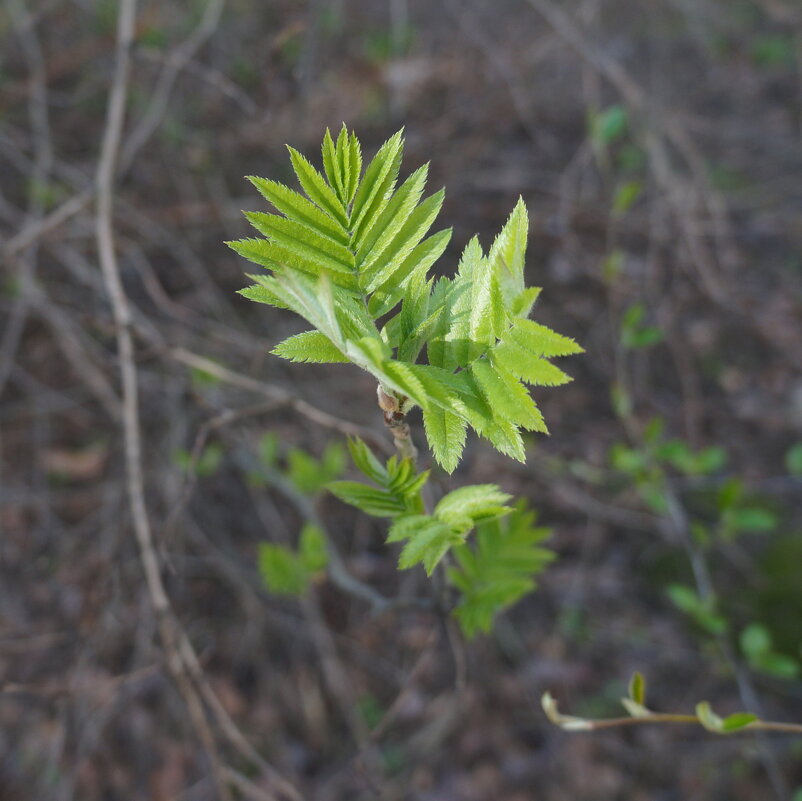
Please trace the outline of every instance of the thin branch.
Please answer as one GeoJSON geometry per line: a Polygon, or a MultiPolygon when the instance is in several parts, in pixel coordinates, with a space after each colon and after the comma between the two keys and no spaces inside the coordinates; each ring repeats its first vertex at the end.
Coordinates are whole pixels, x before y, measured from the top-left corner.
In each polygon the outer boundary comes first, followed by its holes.
{"type": "Polygon", "coordinates": [[[203,371],[222,381],[265,396],[286,405],[317,424],[323,427],[335,430],[347,436],[356,436],[369,439],[378,444],[384,444],[375,431],[359,425],[351,423],[328,413],[297,397],[290,392],[233,371],[205,357],[193,353],[183,348],[169,348],[166,353],[174,360],[203,371]]]}
{"type": "MultiPolygon", "coordinates": [[[[229,738],[233,727],[237,738],[244,740],[205,681],[194,649],[172,614],[169,600],[162,579],[145,502],[137,374],[133,343],[131,310],[123,287],[115,250],[113,223],[114,179],[123,126],[127,98],[131,48],[133,43],[136,0],[122,0],[119,9],[115,68],[96,179],[96,237],[103,278],[113,308],[123,391],[123,427],[127,490],[132,513],[135,534],[151,603],[154,609],[168,664],[178,684],[199,737],[210,758],[213,775],[219,797],[226,801],[232,799],[203,706],[203,702],[192,686],[192,676],[229,738]]],[[[278,787],[277,772],[255,753],[248,755],[269,773],[278,787]]],[[[289,798],[300,799],[300,794],[282,778],[281,788],[289,798]]]]}

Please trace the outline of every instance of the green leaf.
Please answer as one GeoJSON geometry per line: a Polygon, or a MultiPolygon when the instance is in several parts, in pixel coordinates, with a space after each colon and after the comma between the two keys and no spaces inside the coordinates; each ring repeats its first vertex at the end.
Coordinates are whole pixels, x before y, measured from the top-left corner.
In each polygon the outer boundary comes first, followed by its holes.
{"type": "Polygon", "coordinates": [[[491,360],[496,367],[507,371],[529,384],[537,386],[555,386],[567,383],[572,380],[568,375],[545,359],[533,355],[514,340],[510,339],[502,342],[489,352],[491,360]]]}
{"type": "Polygon", "coordinates": [[[671,600],[679,609],[689,615],[697,625],[711,633],[716,635],[725,633],[727,626],[726,620],[715,611],[715,604],[713,600],[703,601],[694,590],[686,586],[675,584],[668,587],[668,593],[671,600]]]}
{"type": "Polygon", "coordinates": [[[406,511],[406,506],[401,500],[389,493],[358,482],[348,481],[336,481],[328,484],[327,488],[337,497],[344,502],[358,508],[367,514],[377,517],[395,517],[402,514],[406,511]]]}
{"type": "Polygon", "coordinates": [[[423,420],[426,437],[434,457],[447,473],[452,473],[459,463],[466,442],[466,422],[456,415],[439,406],[430,406],[423,414],[423,420]]]}
{"type": "Polygon", "coordinates": [[[282,274],[294,272],[316,277],[325,276],[341,287],[354,290],[357,288],[356,277],[348,267],[332,259],[325,260],[318,257],[312,248],[297,249],[284,247],[266,239],[244,239],[234,242],[226,242],[230,247],[248,260],[282,274]]]}
{"type": "Polygon", "coordinates": [[[790,476],[802,477],[802,442],[797,442],[786,452],[785,459],[785,466],[790,476]]]}
{"type": "Polygon", "coordinates": [[[759,507],[743,507],[729,510],[726,516],[726,526],[734,531],[763,532],[772,531],[777,527],[779,520],[776,514],[770,510],[759,507]]]}
{"type": "Polygon", "coordinates": [[[616,215],[625,214],[631,208],[641,195],[643,191],[643,185],[641,181],[635,180],[630,180],[622,182],[617,188],[613,200],[612,212],[616,215]]]}
{"type": "Polygon", "coordinates": [[[511,498],[509,494],[502,491],[497,485],[489,484],[462,487],[447,494],[439,501],[435,508],[434,515],[447,522],[454,522],[466,517],[471,518],[474,522],[494,518],[512,511],[511,507],[506,505],[511,498]]]}
{"type": "Polygon", "coordinates": [[[653,713],[643,705],[636,702],[629,698],[622,698],[621,702],[627,712],[631,717],[638,718],[650,717],[653,713]]]}
{"type": "Polygon", "coordinates": [[[299,492],[306,494],[313,494],[324,486],[330,478],[320,475],[319,465],[317,460],[306,452],[293,447],[287,454],[289,478],[299,492]]]}
{"type": "Polygon", "coordinates": [[[399,461],[394,457],[387,463],[388,479],[386,486],[389,491],[398,497],[408,500],[417,495],[428,480],[430,474],[429,470],[418,473],[412,460],[407,458],[399,461]]]}
{"type": "Polygon", "coordinates": [[[258,282],[255,285],[238,290],[238,294],[250,300],[279,308],[289,308],[271,288],[262,284],[261,279],[265,276],[249,276],[258,282]]]}
{"type": "Polygon", "coordinates": [[[300,194],[277,182],[249,175],[248,179],[257,189],[274,207],[288,218],[313,230],[320,236],[328,237],[338,244],[347,246],[349,242],[348,233],[342,225],[300,194]]]}
{"type": "Polygon", "coordinates": [[[478,526],[475,547],[465,543],[454,548],[454,556],[458,566],[448,570],[449,581],[461,592],[460,600],[454,612],[465,636],[472,637],[481,631],[488,632],[496,615],[534,589],[536,576],[554,558],[554,554],[539,545],[550,534],[549,529],[534,527],[534,514],[519,506],[506,517],[480,522],[478,526]]]}
{"type": "Polygon", "coordinates": [[[493,412],[494,418],[501,423],[502,419],[531,431],[547,431],[542,415],[526,389],[514,376],[497,363],[493,364],[486,359],[478,359],[471,366],[470,370],[477,380],[484,396],[493,412]]]}
{"type": "Polygon", "coordinates": [[[627,109],[620,105],[613,105],[596,114],[591,118],[590,131],[593,142],[599,147],[605,147],[622,138],[627,131],[628,123],[628,116],[627,109]]]}
{"type": "Polygon", "coordinates": [[[363,440],[356,438],[349,438],[348,443],[349,452],[356,467],[367,477],[381,486],[386,486],[389,482],[389,475],[387,470],[375,456],[363,440]]]}
{"type": "Polygon", "coordinates": [[[757,716],[751,713],[741,712],[735,713],[723,719],[713,712],[708,702],[704,701],[696,705],[696,713],[699,720],[703,727],[714,733],[723,734],[728,734],[736,732],[759,720],[757,716]]]}
{"type": "Polygon", "coordinates": [[[332,189],[326,182],[323,177],[302,154],[293,148],[288,146],[294,171],[302,187],[310,200],[343,226],[348,227],[348,218],[342,203],[332,189]]]}
{"type": "Polygon", "coordinates": [[[309,573],[315,573],[325,569],[329,561],[326,538],[321,529],[308,522],[302,529],[299,540],[299,558],[301,566],[309,573]]]}
{"type": "Polygon", "coordinates": [[[399,280],[398,274],[403,267],[405,259],[421,241],[433,223],[442,205],[445,192],[441,190],[427,198],[413,211],[395,236],[375,259],[362,265],[360,273],[360,279],[366,292],[372,292],[391,280],[399,280]]]}
{"type": "Polygon", "coordinates": [[[744,712],[740,712],[729,715],[722,722],[722,732],[731,733],[742,729],[759,720],[756,714],[744,712]]]}
{"type": "Polygon", "coordinates": [[[409,218],[419,201],[426,183],[429,164],[425,164],[413,173],[394,194],[374,223],[357,244],[357,263],[360,270],[378,259],[409,218]]]}
{"type": "Polygon", "coordinates": [[[317,264],[322,268],[338,272],[353,273],[355,269],[354,257],[348,248],[304,225],[288,218],[260,212],[245,212],[245,216],[258,231],[280,247],[302,256],[304,260],[312,264],[317,264]]]}
{"type": "Polygon", "coordinates": [[[349,183],[347,199],[349,203],[353,201],[356,190],[360,180],[362,161],[361,146],[354,133],[349,136],[348,145],[349,183]]]}
{"type": "Polygon", "coordinates": [[[302,595],[307,591],[309,582],[309,575],[297,558],[295,554],[285,547],[262,542],[259,547],[259,571],[268,589],[277,595],[298,596],[302,595]]]}
{"type": "Polygon", "coordinates": [[[265,433],[259,440],[259,457],[262,465],[269,469],[274,468],[278,460],[279,452],[279,446],[278,437],[275,432],[270,431],[265,433]]]}
{"type": "Polygon", "coordinates": [[[222,447],[215,443],[211,443],[204,448],[195,462],[193,463],[191,452],[181,449],[175,453],[175,461],[183,470],[187,472],[191,470],[197,477],[206,477],[214,474],[219,468],[223,458],[224,452],[222,447]]]}
{"type": "Polygon", "coordinates": [[[561,335],[542,325],[531,320],[523,318],[517,318],[513,322],[509,337],[532,355],[548,358],[584,353],[584,349],[571,338],[561,335]]]}
{"type": "Polygon", "coordinates": [[[624,347],[632,349],[637,349],[649,347],[662,341],[663,335],[659,328],[642,324],[646,314],[646,309],[642,304],[638,303],[632,305],[626,310],[622,319],[621,330],[621,342],[624,347]]]}
{"type": "MultiPolygon", "coordinates": [[[[376,318],[382,316],[393,308],[403,299],[409,298],[409,291],[416,276],[422,286],[427,288],[426,296],[427,302],[430,286],[426,278],[427,271],[442,254],[449,242],[451,235],[451,229],[446,229],[429,236],[417,245],[400,263],[384,283],[377,287],[369,302],[369,309],[376,318]]],[[[408,319],[410,334],[424,322],[424,318],[418,316],[408,319]]],[[[399,358],[412,361],[412,358],[403,356],[399,352],[399,358]]],[[[430,308],[428,302],[424,306],[430,308]]],[[[414,355],[416,356],[419,345],[414,355]]]]}
{"type": "Polygon", "coordinates": [[[735,478],[729,478],[721,487],[717,495],[717,505],[719,512],[723,513],[734,508],[740,503],[743,496],[744,490],[743,482],[739,479],[735,478]]]}
{"type": "Polygon", "coordinates": [[[696,454],[692,465],[691,474],[709,475],[718,472],[726,465],[728,456],[726,449],[720,446],[714,446],[704,449],[696,454]]]}
{"type": "Polygon", "coordinates": [[[294,362],[309,363],[348,363],[348,359],[333,344],[326,336],[318,331],[308,331],[290,337],[278,344],[270,353],[294,362]]]}
{"type": "Polygon", "coordinates": [[[540,290],[533,287],[526,299],[521,296],[525,292],[524,281],[525,255],[529,224],[527,211],[523,200],[520,196],[514,209],[491,248],[487,260],[491,270],[498,282],[506,305],[511,306],[517,300],[520,307],[514,314],[527,315],[535,298],[540,290]]]}
{"type": "Polygon", "coordinates": [[[637,704],[643,706],[645,703],[645,692],[646,684],[643,675],[637,670],[632,676],[630,680],[628,690],[629,698],[637,704]]]}
{"type": "Polygon", "coordinates": [[[419,563],[423,563],[427,575],[431,575],[434,569],[450,547],[462,541],[461,535],[453,530],[449,525],[435,518],[427,518],[426,522],[422,522],[416,532],[410,536],[401,552],[398,565],[400,569],[408,569],[419,563]]]}
{"type": "Polygon", "coordinates": [[[775,677],[785,679],[793,679],[799,676],[801,671],[799,662],[783,654],[772,651],[772,652],[761,654],[752,661],[751,666],[754,669],[775,677]]]}
{"type": "Polygon", "coordinates": [[[348,185],[348,182],[343,169],[343,164],[341,159],[339,159],[329,130],[327,127],[324,137],[322,148],[322,155],[325,173],[329,184],[334,190],[337,197],[344,208],[348,202],[346,198],[348,185]]]}
{"type": "Polygon", "coordinates": [[[432,516],[420,513],[422,514],[411,514],[398,517],[392,524],[385,542],[390,543],[402,542],[407,540],[414,536],[432,521],[432,516]]]}
{"type": "Polygon", "coordinates": [[[381,213],[394,186],[399,171],[403,147],[402,130],[399,130],[396,134],[383,144],[368,166],[354,198],[351,214],[350,225],[353,235],[353,240],[358,246],[364,233],[375,221],[381,213]]]}

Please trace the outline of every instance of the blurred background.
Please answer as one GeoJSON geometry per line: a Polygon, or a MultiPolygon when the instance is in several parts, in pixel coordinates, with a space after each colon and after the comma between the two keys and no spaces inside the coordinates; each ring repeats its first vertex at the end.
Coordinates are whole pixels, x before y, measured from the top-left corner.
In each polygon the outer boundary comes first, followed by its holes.
{"type": "Polygon", "coordinates": [[[538,698],[550,689],[567,713],[616,716],[631,672],[644,672],[653,708],[686,711],[705,698],[722,714],[746,708],[772,719],[802,721],[802,347],[802,8],[793,0],[387,0],[192,0],[136,3],[132,48],[118,51],[116,0],[4,0],[0,13],[0,796],[6,801],[205,801],[209,799],[317,799],[729,801],[802,798],[802,742],[789,736],[721,738],[691,727],[614,730],[585,735],[567,734],[546,722],[538,698]],[[436,488],[492,480],[533,504],[558,556],[535,593],[499,621],[493,633],[462,645],[434,614],[407,608],[377,609],[323,576],[303,600],[270,594],[258,572],[260,542],[294,543],[305,520],[321,519],[352,576],[390,596],[426,597],[430,585],[416,572],[399,574],[382,526],[318,491],[323,479],[345,472],[344,434],[361,425],[375,444],[387,443],[371,380],[353,367],[291,365],[268,354],[273,345],[304,326],[289,314],[247,302],[236,294],[251,268],[222,243],[248,233],[240,210],[266,206],[242,176],[254,174],[292,183],[285,142],[318,162],[322,133],[347,122],[370,154],[401,125],[407,134],[402,176],[431,159],[430,187],[448,187],[440,224],[455,230],[439,269],[449,274],[471,234],[488,246],[521,194],[531,211],[527,282],[544,288],[535,318],[579,340],[588,352],[565,363],[575,382],[537,395],[552,433],[529,440],[527,466],[511,462],[472,437],[453,482],[435,471],[436,488]],[[172,612],[154,611],[154,580],[146,582],[127,497],[117,327],[97,253],[98,177],[114,65],[128,52],[130,63],[111,217],[137,375],[146,519],[172,612]]]}

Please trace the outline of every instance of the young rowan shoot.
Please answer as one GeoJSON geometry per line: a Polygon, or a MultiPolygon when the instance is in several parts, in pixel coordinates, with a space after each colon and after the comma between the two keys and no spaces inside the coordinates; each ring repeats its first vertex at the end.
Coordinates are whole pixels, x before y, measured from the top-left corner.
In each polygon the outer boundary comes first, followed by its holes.
{"type": "MultiPolygon", "coordinates": [[[[422,565],[429,575],[451,553],[447,578],[456,596],[451,607],[467,636],[489,629],[496,613],[535,588],[533,578],[552,557],[540,544],[548,530],[534,527],[534,516],[508,504],[510,496],[494,485],[466,486],[448,493],[429,512],[420,494],[429,472],[418,473],[406,415],[419,406],[427,442],[435,460],[449,474],[459,465],[469,427],[503,453],[522,462],[526,459],[522,431],[547,432],[544,418],[529,392],[528,386],[557,386],[571,380],[551,359],[583,352],[576,342],[529,318],[540,289],[525,286],[525,257],[529,218],[521,198],[487,253],[475,236],[468,242],[452,277],[435,277],[432,270],[451,239],[450,228],[430,233],[443,201],[443,190],[424,196],[428,165],[421,166],[398,185],[404,141],[400,130],[383,145],[363,171],[361,144],[344,125],[335,141],[327,130],[322,147],[323,173],[292,147],[290,161],[303,193],[272,180],[254,177],[249,179],[277,213],[246,212],[246,217],[261,236],[228,243],[236,252],[267,270],[250,276],[254,284],[240,291],[248,299],[295,312],[312,327],[277,344],[272,353],[294,362],[350,363],[370,373],[378,382],[378,401],[399,453],[383,465],[360,440],[350,442],[351,458],[370,482],[335,481],[328,487],[337,497],[371,515],[391,520],[387,541],[400,544],[399,569],[422,565]],[[474,546],[468,536],[476,530],[474,546]]],[[[287,586],[306,587],[298,578],[287,586]]]]}

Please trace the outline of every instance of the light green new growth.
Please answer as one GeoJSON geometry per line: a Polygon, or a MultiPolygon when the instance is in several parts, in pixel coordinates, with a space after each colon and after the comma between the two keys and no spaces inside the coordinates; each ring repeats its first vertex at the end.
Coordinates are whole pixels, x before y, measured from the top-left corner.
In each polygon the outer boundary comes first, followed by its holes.
{"type": "Polygon", "coordinates": [[[251,182],[279,213],[245,212],[248,219],[261,236],[228,243],[235,251],[268,271],[250,276],[255,283],[240,292],[249,299],[294,311],[311,325],[313,330],[288,338],[274,349],[274,354],[299,362],[351,362],[374,376],[385,393],[396,399],[402,414],[421,406],[426,436],[434,457],[447,472],[453,472],[463,451],[468,425],[504,453],[523,462],[525,454],[521,430],[546,432],[545,421],[525,385],[556,386],[571,379],[548,360],[582,351],[577,343],[528,318],[540,289],[524,286],[524,260],[528,229],[527,211],[521,199],[486,255],[475,236],[466,246],[454,277],[433,278],[429,272],[450,241],[450,229],[429,233],[442,204],[443,190],[424,197],[428,165],[423,165],[397,186],[403,146],[401,130],[385,143],[363,172],[360,141],[343,127],[335,143],[327,130],[322,149],[323,174],[298,152],[290,147],[291,163],[304,195],[272,180],[252,177],[251,182]]]}
{"type": "Polygon", "coordinates": [[[461,598],[454,612],[465,634],[470,637],[479,632],[490,632],[496,613],[510,606],[535,589],[534,576],[541,572],[554,558],[554,552],[540,546],[550,535],[550,529],[534,526],[535,514],[520,505],[508,516],[480,523],[477,529],[476,544],[474,548],[465,543],[453,550],[458,567],[449,568],[447,572],[451,582],[461,592],[461,598]]]}
{"type": "Polygon", "coordinates": [[[305,593],[314,575],[324,570],[328,563],[325,535],[315,525],[308,524],[302,529],[299,540],[299,550],[295,552],[284,546],[261,542],[259,549],[259,570],[268,589],[276,594],[293,596],[305,593]]]}
{"type": "Polygon", "coordinates": [[[458,565],[447,570],[448,582],[459,592],[459,599],[452,610],[467,638],[489,630],[496,615],[535,588],[534,578],[553,558],[553,552],[539,546],[550,533],[548,529],[534,527],[534,515],[519,504],[516,509],[508,505],[512,497],[493,484],[463,486],[443,496],[430,514],[426,512],[421,493],[430,472],[417,473],[411,460],[393,457],[383,466],[362,440],[354,439],[348,443],[355,466],[376,486],[354,481],[333,481],[327,488],[341,500],[371,515],[392,519],[387,538],[387,543],[403,543],[398,564],[401,570],[421,564],[429,576],[450,550],[458,565]],[[476,530],[475,547],[468,544],[469,535],[476,530]]]}
{"type": "Polygon", "coordinates": [[[664,724],[696,724],[715,734],[726,735],[752,731],[759,731],[802,734],[802,724],[759,720],[757,715],[747,712],[735,712],[724,718],[716,714],[707,700],[696,704],[695,713],[661,713],[653,711],[645,705],[645,678],[637,671],[631,678],[627,697],[620,699],[628,717],[593,719],[561,714],[553,696],[547,691],[541,698],[541,705],[550,721],[568,731],[579,732],[653,723],[664,724]]]}

